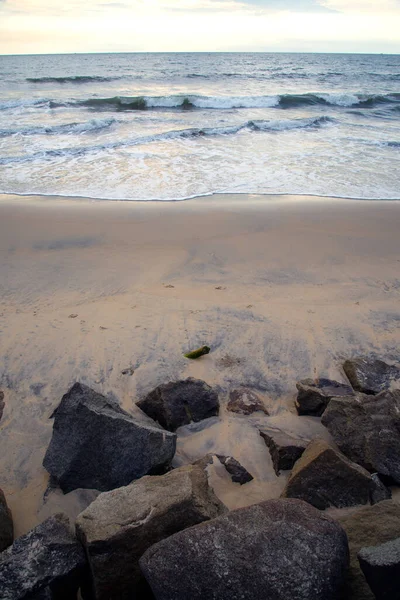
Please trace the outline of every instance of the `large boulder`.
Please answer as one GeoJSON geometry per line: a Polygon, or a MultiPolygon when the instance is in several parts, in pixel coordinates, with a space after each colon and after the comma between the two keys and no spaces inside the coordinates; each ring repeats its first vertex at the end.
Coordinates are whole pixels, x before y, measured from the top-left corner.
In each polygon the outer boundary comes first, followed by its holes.
{"type": "Polygon", "coordinates": [[[265,443],[269,449],[274,468],[276,475],[279,475],[281,470],[290,470],[301,456],[309,443],[309,441],[301,438],[296,438],[279,430],[264,428],[258,430],[265,443]]]}
{"type": "Polygon", "coordinates": [[[346,532],[348,537],[350,553],[350,566],[347,579],[345,600],[374,600],[374,596],[360,568],[357,554],[363,547],[376,546],[395,539],[400,536],[400,505],[392,500],[387,500],[370,507],[363,507],[350,514],[335,516],[346,532]]]}
{"type": "Polygon", "coordinates": [[[157,600],[202,600],[207,599],[230,600],[332,600],[337,599],[344,579],[348,560],[347,538],[339,524],[302,501],[296,500],[270,500],[263,503],[236,510],[226,515],[178,533],[156,544],[148,550],[140,560],[141,567],[157,600]]]}
{"type": "Polygon", "coordinates": [[[13,523],[11,511],[8,507],[5,496],[2,490],[0,488],[0,553],[13,543],[13,523]]]}
{"type": "Polygon", "coordinates": [[[296,385],[298,392],[296,403],[296,408],[299,415],[308,415],[321,416],[332,398],[353,395],[354,393],[350,386],[336,381],[323,378],[315,379],[306,379],[299,381],[296,385]]]}
{"type": "Polygon", "coordinates": [[[371,489],[375,488],[375,483],[368,471],[348,459],[340,452],[336,450],[324,440],[314,440],[308,446],[300,459],[296,463],[281,497],[290,498],[299,498],[322,510],[331,507],[341,508],[361,504],[369,504],[371,489]]]}
{"type": "Polygon", "coordinates": [[[358,559],[362,570],[375,596],[376,600],[392,600],[400,598],[400,537],[394,540],[378,546],[362,548],[358,554],[358,559]]]}
{"type": "Polygon", "coordinates": [[[253,390],[246,388],[238,388],[240,389],[230,390],[229,399],[227,406],[228,411],[244,415],[249,415],[257,411],[265,413],[267,415],[269,414],[258,395],[253,390]]]}
{"type": "Polygon", "coordinates": [[[84,595],[87,588],[88,567],[84,551],[70,530],[68,519],[62,513],[51,517],[25,535],[19,538],[6,550],[0,554],[0,588],[1,600],[27,600],[33,598],[50,598],[54,600],[71,600],[77,597],[78,589],[84,595]]]}
{"type": "Polygon", "coordinates": [[[139,566],[139,558],[153,544],[181,530],[223,514],[227,510],[214,494],[208,484],[206,472],[199,466],[189,465],[172,471],[164,476],[143,477],[129,486],[101,494],[78,518],[76,524],[77,535],[84,545],[90,562],[96,599],[101,600],[116,598],[120,600],[137,598],[141,600],[144,595],[142,576],[139,566]]]}
{"type": "Polygon", "coordinates": [[[105,491],[126,485],[146,474],[161,472],[168,468],[175,452],[176,436],[159,428],[155,423],[153,427],[139,423],[116,403],[82,384],[77,383],[63,397],[59,406],[54,412],[53,436],[44,458],[43,464],[65,493],[69,492],[77,488],[86,488],[105,491]]]}
{"type": "Polygon", "coordinates": [[[368,394],[377,394],[388,389],[393,388],[393,385],[400,385],[400,369],[396,367],[379,360],[370,359],[362,357],[359,357],[354,359],[348,360],[343,364],[343,368],[351,384],[356,391],[362,392],[368,394]]]}
{"type": "Polygon", "coordinates": [[[338,447],[348,458],[361,465],[371,472],[375,472],[400,484],[400,390],[383,392],[376,396],[360,396],[356,398],[332,399],[322,417],[322,422],[328,429],[338,447]]]}
{"type": "Polygon", "coordinates": [[[166,429],[170,431],[174,431],[181,426],[186,425],[192,422],[197,422],[210,417],[218,415],[219,411],[219,401],[217,392],[211,388],[208,384],[203,381],[192,378],[188,378],[184,380],[172,382],[158,386],[144,398],[136,404],[140,409],[166,429]]]}

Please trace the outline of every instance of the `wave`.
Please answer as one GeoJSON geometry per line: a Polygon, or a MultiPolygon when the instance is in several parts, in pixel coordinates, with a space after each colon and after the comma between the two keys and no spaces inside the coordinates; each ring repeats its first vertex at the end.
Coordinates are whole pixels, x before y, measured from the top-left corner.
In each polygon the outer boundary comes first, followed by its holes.
{"type": "Polygon", "coordinates": [[[111,118],[109,119],[92,119],[84,123],[66,123],[62,125],[55,125],[48,127],[27,127],[20,129],[0,129],[0,137],[8,137],[14,135],[62,135],[86,133],[93,131],[97,131],[108,128],[115,123],[118,123],[116,119],[111,118]]]}
{"type": "Polygon", "coordinates": [[[56,83],[60,84],[71,83],[81,84],[93,82],[108,82],[116,80],[121,79],[121,77],[115,76],[69,76],[55,77],[47,76],[49,77],[26,78],[26,81],[32,83],[56,83]]]}
{"type": "Polygon", "coordinates": [[[320,92],[316,93],[248,96],[218,96],[186,95],[182,94],[159,96],[130,96],[96,97],[81,99],[52,100],[41,98],[0,101],[0,110],[31,108],[48,108],[52,109],[65,108],[86,108],[97,111],[115,111],[178,110],[213,109],[220,110],[269,108],[290,109],[318,106],[324,106],[366,109],[377,107],[385,107],[398,111],[400,107],[400,93],[379,94],[345,93],[326,93],[320,92]]]}
{"type": "Polygon", "coordinates": [[[86,122],[80,123],[71,123],[52,126],[44,126],[28,127],[20,129],[0,129],[0,137],[7,137],[15,135],[21,135],[25,136],[34,135],[52,135],[75,134],[87,133],[101,130],[109,127],[118,121],[112,117],[107,119],[92,119],[86,122]]]}
{"type": "Polygon", "coordinates": [[[18,108],[22,108],[37,107],[37,108],[49,105],[49,99],[27,99],[23,99],[2,101],[0,103],[0,110],[6,110],[18,108]]]}
{"type": "Polygon", "coordinates": [[[239,125],[208,128],[192,128],[181,130],[174,130],[152,135],[91,146],[82,146],[48,150],[20,156],[13,156],[0,158],[0,165],[15,163],[30,162],[36,160],[50,160],[60,157],[71,157],[121,148],[138,146],[156,142],[163,142],[178,139],[225,135],[233,135],[245,130],[256,132],[282,132],[297,129],[317,129],[332,124],[336,124],[338,120],[325,116],[298,119],[269,121],[265,120],[251,120],[239,125]]]}
{"type": "Polygon", "coordinates": [[[106,98],[91,98],[83,100],[68,100],[64,102],[50,101],[50,108],[56,108],[70,106],[86,107],[93,110],[135,111],[157,109],[179,109],[183,110],[198,109],[214,109],[275,108],[285,109],[319,105],[321,106],[371,108],[379,105],[400,103],[400,94],[395,93],[378,95],[372,94],[321,93],[288,94],[268,96],[213,96],[191,95],[141,96],[118,96],[106,98]]]}

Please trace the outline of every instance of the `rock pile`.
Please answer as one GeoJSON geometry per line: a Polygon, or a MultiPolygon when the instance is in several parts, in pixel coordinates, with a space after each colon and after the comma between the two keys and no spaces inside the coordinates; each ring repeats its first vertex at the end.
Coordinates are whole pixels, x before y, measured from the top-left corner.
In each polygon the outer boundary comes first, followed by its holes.
{"type": "Polygon", "coordinates": [[[161,385],[136,404],[148,416],[138,419],[121,408],[117,402],[77,382],[64,396],[54,412],[53,434],[43,464],[64,493],[80,489],[91,490],[93,502],[77,517],[74,534],[65,515],[54,515],[13,543],[13,521],[4,496],[0,489],[0,600],[77,600],[124,600],[257,600],[400,600],[400,504],[394,501],[387,485],[400,484],[400,370],[381,361],[356,358],[343,365],[352,386],[327,379],[303,380],[297,383],[298,394],[295,407],[305,422],[321,419],[330,440],[295,438],[293,434],[271,427],[272,420],[258,395],[247,387],[231,391],[227,408],[241,417],[257,413],[249,419],[268,447],[276,474],[291,470],[281,497],[229,512],[210,487],[207,466],[218,459],[236,484],[244,485],[254,478],[234,457],[221,454],[208,454],[190,465],[172,469],[178,427],[219,415],[220,403],[217,392],[204,382],[191,378],[161,385]],[[356,506],[350,513],[336,510],[356,506]]]}

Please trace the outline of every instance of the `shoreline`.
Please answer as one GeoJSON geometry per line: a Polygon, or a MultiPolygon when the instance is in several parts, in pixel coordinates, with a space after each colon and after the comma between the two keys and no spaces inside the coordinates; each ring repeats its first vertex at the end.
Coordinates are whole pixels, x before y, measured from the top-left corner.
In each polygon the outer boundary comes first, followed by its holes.
{"type": "Polygon", "coordinates": [[[273,193],[267,192],[263,193],[257,192],[210,192],[186,197],[170,199],[161,199],[157,198],[145,199],[136,199],[96,197],[85,195],[48,194],[29,192],[25,193],[5,192],[0,192],[0,202],[7,201],[12,198],[18,199],[23,198],[49,199],[55,201],[63,200],[95,202],[130,203],[160,203],[164,204],[175,203],[211,198],[215,200],[225,197],[229,198],[236,197],[243,199],[245,197],[260,201],[263,199],[281,199],[302,201],[303,200],[318,200],[322,201],[337,200],[365,202],[400,202],[400,197],[386,198],[369,198],[347,196],[325,195],[305,193],[273,193]]]}
{"type": "Polygon", "coordinates": [[[220,391],[221,417],[179,432],[175,465],[191,463],[209,451],[235,457],[255,478],[242,489],[228,479],[222,468],[212,476],[214,489],[229,509],[280,496],[287,475],[275,476],[267,448],[253,426],[256,421],[227,413],[226,405],[230,390],[243,386],[257,391],[270,414],[253,418],[294,435],[327,434],[317,417],[298,417],[294,411],[295,383],[302,378],[319,376],[344,381],[343,360],[363,353],[396,362],[400,338],[399,215],[397,202],[338,200],[272,196],[268,203],[261,196],[221,195],[181,202],[98,202],[61,198],[0,196],[0,388],[5,394],[5,409],[1,420],[0,457],[3,487],[13,513],[17,536],[27,531],[49,514],[62,510],[75,514],[79,499],[50,492],[44,499],[49,479],[41,463],[53,430],[50,415],[72,384],[77,380],[118,400],[124,409],[142,418],[135,402],[161,383],[188,377],[202,379],[220,391]],[[211,346],[211,353],[197,361],[184,360],[183,353],[203,345],[211,346]]]}

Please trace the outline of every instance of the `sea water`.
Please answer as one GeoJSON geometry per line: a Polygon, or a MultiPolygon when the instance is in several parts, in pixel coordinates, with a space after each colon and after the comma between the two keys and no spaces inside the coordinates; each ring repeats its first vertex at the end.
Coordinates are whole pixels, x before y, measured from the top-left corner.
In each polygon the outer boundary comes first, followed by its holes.
{"type": "Polygon", "coordinates": [[[0,193],[47,194],[130,200],[174,200],[215,193],[310,194],[328,196],[389,199],[400,198],[400,55],[243,53],[125,53],[121,54],[99,54],[0,56],[0,193]]]}

